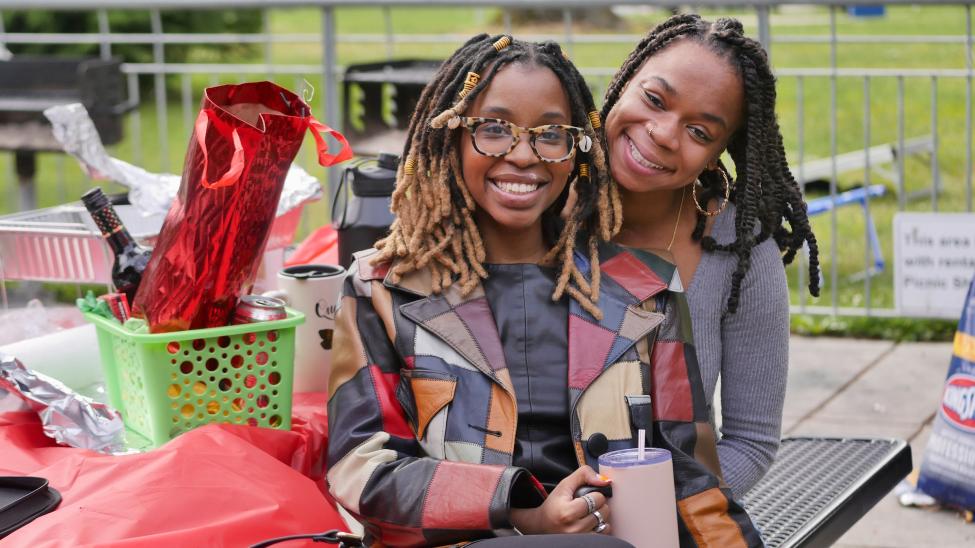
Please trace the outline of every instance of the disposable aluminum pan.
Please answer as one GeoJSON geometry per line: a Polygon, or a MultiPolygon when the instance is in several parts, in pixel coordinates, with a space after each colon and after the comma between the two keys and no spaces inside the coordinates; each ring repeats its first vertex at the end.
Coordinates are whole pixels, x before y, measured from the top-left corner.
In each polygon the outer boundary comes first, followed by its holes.
{"type": "MultiPolygon", "coordinates": [[[[0,284],[6,280],[23,280],[80,283],[110,283],[112,255],[86,210],[79,202],[15,214],[0,217],[0,284]]],[[[44,112],[52,124],[54,134],[67,152],[76,157],[92,176],[114,180],[129,188],[129,198],[133,205],[114,206],[121,220],[136,239],[149,246],[160,231],[166,214],[180,186],[180,175],[151,173],[139,167],[111,157],[104,148],[93,122],[81,103],[52,107],[44,112]]],[[[293,164],[289,169],[265,251],[281,249],[290,245],[299,224],[304,204],[321,196],[321,186],[317,179],[293,164]]]]}
{"type": "MultiPolygon", "coordinates": [[[[107,284],[111,282],[112,254],[84,206],[79,201],[59,206],[0,216],[0,280],[22,280],[77,283],[107,284]]],[[[124,225],[139,242],[151,247],[163,224],[164,214],[145,216],[132,205],[115,205],[115,209],[124,225]]],[[[291,244],[301,218],[303,203],[276,217],[265,250],[283,249],[291,244]]]]}
{"type": "MultiPolygon", "coordinates": [[[[113,258],[111,252],[84,206],[78,202],[58,206],[13,214],[0,217],[0,279],[82,283],[110,283],[113,258]]],[[[145,217],[132,206],[120,205],[115,208],[121,220],[137,240],[150,246],[162,225],[163,215],[145,217]]]]}

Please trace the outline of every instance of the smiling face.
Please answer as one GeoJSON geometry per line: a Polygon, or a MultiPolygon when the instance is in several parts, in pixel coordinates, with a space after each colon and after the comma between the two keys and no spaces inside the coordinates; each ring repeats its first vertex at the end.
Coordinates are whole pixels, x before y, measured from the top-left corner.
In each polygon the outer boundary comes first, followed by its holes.
{"type": "MultiPolygon", "coordinates": [[[[537,228],[540,232],[542,213],[552,205],[563,191],[574,166],[573,158],[553,163],[542,162],[530,147],[528,135],[522,134],[518,144],[507,154],[500,157],[485,156],[475,150],[469,133],[465,129],[460,136],[460,155],[464,181],[477,206],[475,218],[483,236],[492,231],[506,233],[537,228]]],[[[497,72],[486,89],[478,95],[465,115],[472,117],[499,118],[525,128],[554,124],[571,124],[571,112],[568,98],[558,77],[549,68],[512,63],[497,72]]]]}
{"type": "Polygon", "coordinates": [[[619,185],[632,192],[675,189],[690,183],[705,169],[712,167],[741,123],[744,100],[743,82],[728,62],[706,47],[692,40],[684,39],[672,44],[648,59],[634,75],[607,116],[605,124],[610,151],[611,173],[619,185]]]}

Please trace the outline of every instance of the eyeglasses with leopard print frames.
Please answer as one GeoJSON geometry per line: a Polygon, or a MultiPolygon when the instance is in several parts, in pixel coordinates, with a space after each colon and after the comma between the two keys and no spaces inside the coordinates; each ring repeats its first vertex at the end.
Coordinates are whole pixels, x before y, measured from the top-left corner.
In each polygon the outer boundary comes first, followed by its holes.
{"type": "Polygon", "coordinates": [[[501,157],[511,152],[519,142],[522,134],[529,134],[529,143],[535,155],[543,162],[554,163],[564,161],[574,156],[577,144],[581,143],[586,135],[584,128],[568,125],[552,124],[529,128],[518,126],[502,119],[460,116],[460,121],[470,132],[473,146],[478,153],[486,156],[501,157]]]}

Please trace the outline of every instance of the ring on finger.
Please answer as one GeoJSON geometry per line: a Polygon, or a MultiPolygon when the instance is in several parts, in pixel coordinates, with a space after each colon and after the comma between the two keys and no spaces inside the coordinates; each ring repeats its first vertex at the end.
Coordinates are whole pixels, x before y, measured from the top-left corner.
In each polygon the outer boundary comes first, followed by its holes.
{"type": "Polygon", "coordinates": [[[597,508],[597,506],[595,502],[590,494],[586,494],[581,496],[587,504],[587,514],[591,514],[595,512],[597,508]]]}
{"type": "Polygon", "coordinates": [[[599,533],[606,529],[608,525],[603,518],[601,514],[597,509],[591,513],[597,520],[597,524],[592,531],[599,533]]]}

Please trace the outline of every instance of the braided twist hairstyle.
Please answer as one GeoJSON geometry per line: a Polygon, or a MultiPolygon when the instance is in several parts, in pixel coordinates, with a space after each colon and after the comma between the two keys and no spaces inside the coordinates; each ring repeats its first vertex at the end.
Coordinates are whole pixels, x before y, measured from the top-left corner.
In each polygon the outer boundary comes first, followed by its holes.
{"type": "MultiPolygon", "coordinates": [[[[818,244],[810,226],[802,193],[787,164],[781,133],[775,114],[776,87],[766,52],[760,43],[745,36],[740,21],[724,17],[711,24],[695,14],[681,14],[669,18],[650,31],[629,55],[608,86],[601,114],[604,120],[615,105],[624,89],[646,60],[676,41],[688,39],[700,43],[728,62],[738,73],[744,85],[744,113],[742,125],[729,140],[727,150],[736,167],[730,198],[737,208],[735,223],[736,241],[722,246],[709,236],[704,236],[706,216],[699,214],[692,236],[705,250],[731,252],[738,258],[738,266],[732,277],[727,311],[734,313],[738,307],[742,280],[750,267],[751,249],[771,236],[782,251],[783,264],[789,264],[805,242],[809,248],[809,292],[815,296],[819,296],[819,265],[818,244]]],[[[703,187],[698,196],[703,208],[713,198],[723,196],[723,176],[716,170],[706,170],[698,177],[703,187]]],[[[717,168],[728,173],[721,161],[717,168]]]]}
{"type": "Polygon", "coordinates": [[[442,64],[429,84],[423,90],[409,125],[391,208],[396,217],[388,236],[375,244],[378,251],[373,263],[398,259],[390,274],[395,282],[404,274],[426,268],[431,272],[433,291],[438,293],[456,282],[466,296],[488,275],[483,266],[486,257],[482,238],[473,217],[476,205],[462,177],[457,133],[464,130],[450,121],[460,115],[488,87],[499,70],[510,64],[545,67],[552,71],[563,85],[571,110],[571,124],[585,129],[594,142],[588,153],[576,149],[570,181],[578,198],[564,222],[558,216],[566,203],[570,185],[542,216],[543,236],[550,247],[543,262],[557,265],[559,272],[553,300],[567,293],[596,317],[602,316],[595,304],[599,297],[600,273],[596,249],[598,240],[609,241],[622,225],[622,210],[618,190],[609,177],[604,136],[593,127],[589,113],[596,110],[592,95],[581,75],[555,42],[528,43],[507,36],[480,34],[467,41],[442,64]],[[590,257],[591,269],[588,281],[573,259],[578,243],[590,257]],[[467,74],[471,72],[481,76],[472,87],[467,74]]]}

